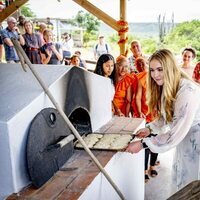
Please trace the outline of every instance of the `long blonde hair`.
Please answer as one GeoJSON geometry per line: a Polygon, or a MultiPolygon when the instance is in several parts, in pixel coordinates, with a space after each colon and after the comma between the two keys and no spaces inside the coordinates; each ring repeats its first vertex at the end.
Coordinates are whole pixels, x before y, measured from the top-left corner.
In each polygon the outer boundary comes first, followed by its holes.
{"type": "Polygon", "coordinates": [[[181,71],[178,66],[175,58],[171,52],[172,51],[170,51],[166,49],[161,49],[153,53],[153,54],[149,59],[149,65],[152,60],[157,60],[161,65],[163,69],[164,77],[164,82],[163,86],[161,86],[157,85],[153,78],[151,77],[151,73],[149,69],[148,77],[147,100],[149,108],[149,112],[157,111],[156,112],[159,118],[161,117],[161,95],[163,95],[164,101],[164,106],[163,104],[166,114],[166,118],[167,122],[171,122],[173,117],[174,111],[173,104],[176,98],[176,95],[179,88],[180,81],[182,77],[185,78],[189,79],[188,76],[181,72],[181,71]]]}

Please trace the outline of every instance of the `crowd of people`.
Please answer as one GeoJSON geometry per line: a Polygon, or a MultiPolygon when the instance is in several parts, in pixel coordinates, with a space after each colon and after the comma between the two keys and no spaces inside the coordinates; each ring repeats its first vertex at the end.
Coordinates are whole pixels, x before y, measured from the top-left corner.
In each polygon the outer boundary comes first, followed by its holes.
{"type": "Polygon", "coordinates": [[[81,51],[76,51],[72,54],[73,48],[73,44],[74,46],[73,40],[70,34],[66,32],[62,34],[62,41],[56,43],[54,39],[53,28],[54,30],[53,24],[50,20],[50,18],[47,18],[46,22],[41,22],[35,21],[34,24],[31,20],[27,20],[24,16],[19,16],[18,21],[13,17],[7,17],[7,27],[3,28],[1,25],[0,36],[0,63],[5,56],[6,63],[19,63],[20,61],[16,51],[12,43],[11,38],[19,41],[22,47],[26,53],[32,64],[45,64],[49,65],[54,64],[52,65],[60,64],[73,65],[72,61],[76,55],[79,60],[77,66],[82,67],[86,69],[86,65],[85,61],[81,57],[81,51]]]}
{"type": "MultiPolygon", "coordinates": [[[[16,63],[20,62],[17,54],[14,48],[12,43],[11,38],[14,38],[18,40],[25,51],[30,60],[32,64],[60,64],[73,65],[72,59],[73,59],[78,55],[79,62],[78,66],[87,69],[86,62],[81,57],[81,51],[74,50],[74,42],[73,38],[71,34],[67,32],[62,33],[61,39],[57,42],[55,42],[55,36],[53,33],[54,27],[49,17],[46,18],[46,21],[42,21],[40,22],[36,20],[32,22],[32,21],[27,19],[23,16],[19,16],[17,20],[13,17],[7,17],[7,27],[3,28],[1,25],[0,34],[0,63],[3,59],[8,63],[16,63]],[[48,29],[48,35],[51,35],[51,38],[47,37],[47,31],[48,29]],[[54,60],[52,63],[52,59],[54,60]],[[49,38],[51,41],[50,43],[49,38]]],[[[95,45],[93,49],[94,58],[94,62],[97,61],[100,55],[112,52],[109,44],[105,42],[105,38],[102,34],[98,36],[98,41],[95,45]]]]}
{"type": "MultiPolygon", "coordinates": [[[[164,152],[176,147],[176,153],[173,165],[173,182],[177,191],[193,180],[199,179],[200,173],[199,165],[200,161],[200,104],[198,100],[200,96],[199,84],[200,82],[200,63],[193,64],[196,56],[196,52],[193,48],[189,47],[184,48],[182,52],[182,63],[177,65],[177,60],[170,50],[164,49],[157,50],[149,57],[142,52],[142,48],[140,42],[136,40],[131,42],[130,47],[132,55],[128,58],[123,55],[114,58],[110,46],[104,41],[104,35],[99,35],[98,42],[94,47],[94,58],[96,62],[95,74],[111,79],[112,101],[112,109],[113,115],[128,117],[144,118],[146,122],[146,127],[138,131],[137,136],[142,140],[129,144],[126,151],[132,153],[136,153],[145,147],[145,170],[144,174],[145,182],[149,182],[149,175],[153,177],[159,175],[156,169],[158,153],[164,152]],[[149,160],[150,156],[150,166],[148,166],[149,160]]],[[[23,16],[19,16],[18,23],[14,17],[7,17],[7,28],[1,29],[0,42],[0,61],[2,58],[2,49],[4,45],[6,63],[19,63],[20,61],[12,42],[11,38],[18,40],[32,63],[37,64],[55,65],[64,63],[72,66],[81,67],[87,70],[86,62],[81,57],[81,51],[75,51],[72,55],[73,39],[69,33],[64,33],[62,43],[55,42],[53,36],[53,25],[48,17],[47,23],[42,22],[38,24],[36,30],[34,24],[30,20],[26,20],[23,16]]]]}

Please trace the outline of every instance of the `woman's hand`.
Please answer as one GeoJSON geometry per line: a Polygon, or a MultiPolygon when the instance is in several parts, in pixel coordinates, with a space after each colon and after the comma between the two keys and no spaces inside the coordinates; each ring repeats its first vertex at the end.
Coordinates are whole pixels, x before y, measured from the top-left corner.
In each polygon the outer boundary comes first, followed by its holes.
{"type": "Polygon", "coordinates": [[[55,45],[52,44],[50,47],[53,52],[55,53],[57,51],[55,45]]]}
{"type": "Polygon", "coordinates": [[[136,132],[136,137],[140,138],[144,138],[148,136],[149,134],[150,136],[150,132],[149,128],[143,128],[141,129],[136,132]]]}
{"type": "Polygon", "coordinates": [[[126,149],[125,151],[131,153],[137,153],[143,148],[142,145],[141,141],[136,141],[131,143],[130,143],[126,149]]]}
{"type": "Polygon", "coordinates": [[[19,35],[20,33],[19,28],[16,26],[13,28],[19,35]]]}
{"type": "Polygon", "coordinates": [[[124,115],[119,108],[118,110],[117,108],[117,110],[116,114],[117,112],[117,116],[124,117],[124,115]]]}
{"type": "Polygon", "coordinates": [[[146,115],[145,114],[141,112],[140,114],[139,112],[140,118],[142,118],[146,119],[146,115]]]}
{"type": "Polygon", "coordinates": [[[45,49],[46,53],[48,56],[49,57],[53,56],[52,55],[52,51],[48,49],[45,49]]]}

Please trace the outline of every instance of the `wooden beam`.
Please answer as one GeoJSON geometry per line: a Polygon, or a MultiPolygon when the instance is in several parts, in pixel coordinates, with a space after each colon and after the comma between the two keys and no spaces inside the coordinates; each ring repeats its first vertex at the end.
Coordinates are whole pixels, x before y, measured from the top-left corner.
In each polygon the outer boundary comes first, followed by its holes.
{"type": "Polygon", "coordinates": [[[1,12],[0,13],[0,22],[2,22],[8,17],[14,13],[23,5],[29,1],[27,0],[16,0],[14,1],[7,7],[1,12]]]}
{"type": "Polygon", "coordinates": [[[91,13],[99,19],[103,21],[105,23],[111,27],[115,30],[118,31],[119,29],[119,27],[116,20],[111,17],[95,6],[87,0],[72,0],[75,2],[85,9],[89,12],[91,13]]]}

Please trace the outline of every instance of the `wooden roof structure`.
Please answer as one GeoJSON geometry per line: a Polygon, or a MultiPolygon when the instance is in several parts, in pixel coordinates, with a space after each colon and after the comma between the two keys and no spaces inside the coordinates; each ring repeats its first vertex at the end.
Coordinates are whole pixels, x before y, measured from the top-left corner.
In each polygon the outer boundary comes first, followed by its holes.
{"type": "MultiPolygon", "coordinates": [[[[109,26],[111,27],[118,32],[119,38],[118,44],[120,49],[120,55],[127,55],[127,45],[128,39],[127,35],[128,29],[127,15],[126,14],[127,0],[120,0],[120,13],[119,20],[114,19],[110,16],[104,12],[96,6],[87,0],[72,0],[76,3],[101,20],[109,26]]],[[[0,22],[4,21],[5,19],[14,13],[23,5],[29,1],[27,0],[15,0],[7,7],[1,12],[0,13],[0,22]]]]}
{"type": "Polygon", "coordinates": [[[11,15],[15,13],[18,9],[26,3],[29,1],[27,0],[16,0],[12,2],[12,4],[11,2],[9,6],[5,7],[5,9],[1,12],[0,13],[0,22],[2,22],[11,15]]]}

